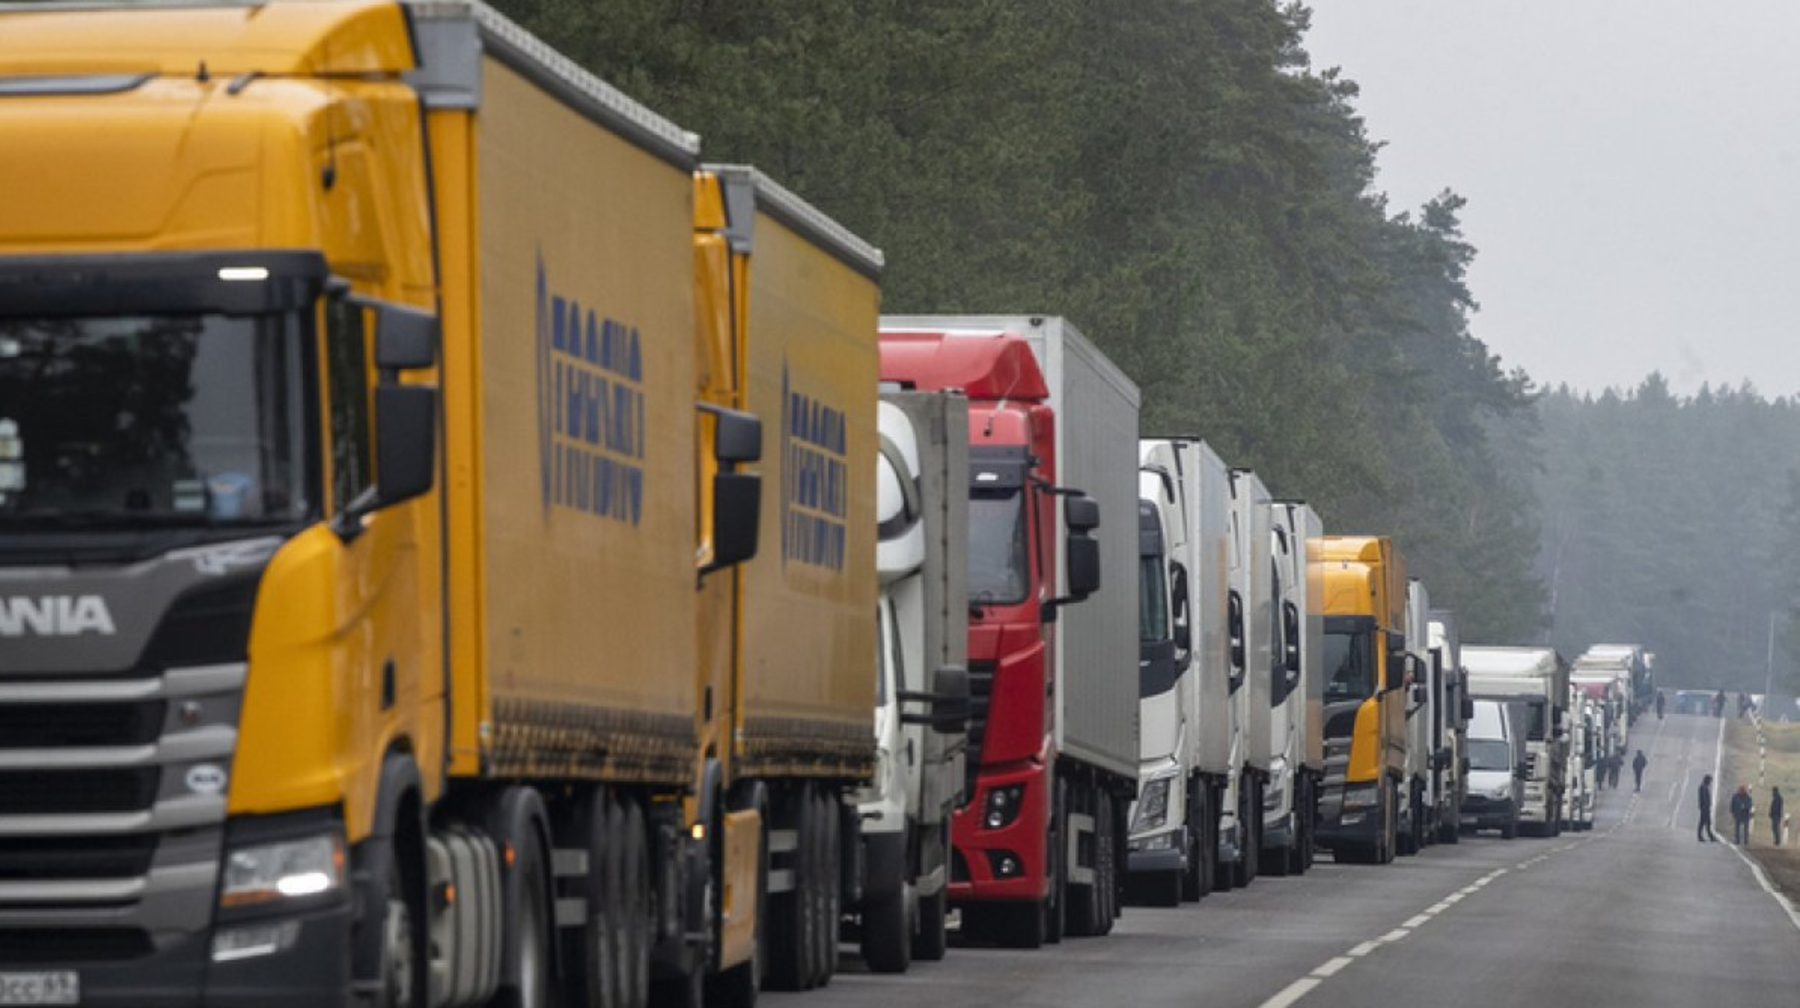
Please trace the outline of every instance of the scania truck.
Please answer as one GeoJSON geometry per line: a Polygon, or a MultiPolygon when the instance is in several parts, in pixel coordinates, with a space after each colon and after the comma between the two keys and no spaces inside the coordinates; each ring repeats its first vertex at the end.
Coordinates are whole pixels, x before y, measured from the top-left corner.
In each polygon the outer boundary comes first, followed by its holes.
{"type": "Polygon", "coordinates": [[[1519,823],[1522,832],[1544,836],[1559,835],[1564,812],[1569,727],[1566,719],[1569,691],[1567,666],[1555,650],[1546,647],[1464,646],[1463,661],[1470,674],[1470,692],[1476,697],[1518,704],[1525,737],[1525,775],[1519,823]]]}
{"type": "Polygon", "coordinates": [[[1158,438],[1140,441],[1139,482],[1140,642],[1139,687],[1140,753],[1138,798],[1132,807],[1128,858],[1129,894],[1136,902],[1167,906],[1202,897],[1213,888],[1218,857],[1221,808],[1232,769],[1231,657],[1227,629],[1229,622],[1230,472],[1210,447],[1198,439],[1158,438]]]}
{"type": "Polygon", "coordinates": [[[1259,478],[1249,469],[1233,469],[1231,475],[1231,542],[1228,626],[1233,671],[1231,683],[1234,753],[1221,819],[1220,847],[1221,881],[1228,886],[1246,887],[1259,873],[1264,824],[1263,807],[1273,758],[1271,696],[1274,681],[1286,673],[1275,649],[1279,616],[1275,563],[1272,553],[1271,496],[1259,478]]]}
{"type": "Polygon", "coordinates": [[[1138,389],[1065,319],[1039,316],[913,316],[882,319],[881,379],[921,391],[960,389],[969,397],[969,680],[973,699],[964,805],[953,815],[951,903],[961,908],[962,930],[971,938],[1030,948],[1068,934],[1095,935],[1111,931],[1123,881],[1126,816],[1138,779],[1137,691],[1131,687],[1138,664],[1138,389]]]}
{"type": "Polygon", "coordinates": [[[763,981],[807,988],[831,976],[840,906],[853,900],[857,817],[845,794],[872,772],[876,591],[873,494],[879,252],[753,171],[696,169],[697,139],[606,85],[481,3],[273,2],[250,5],[13,6],[0,16],[0,417],[18,433],[25,479],[0,494],[0,598],[8,607],[80,614],[8,628],[0,655],[0,983],[39,1002],[103,1005],[640,1005],[656,980],[674,1003],[749,1003],[763,981]]]}
{"type": "Polygon", "coordinates": [[[857,912],[861,955],[874,972],[904,972],[912,959],[937,960],[945,956],[951,814],[962,800],[968,695],[967,672],[968,400],[959,393],[884,391],[879,405],[877,495],[880,655],[876,701],[877,770],[872,784],[857,795],[865,853],[865,879],[857,912]]]}
{"type": "Polygon", "coordinates": [[[1308,558],[1309,544],[1323,536],[1322,522],[1310,506],[1298,501],[1276,501],[1271,505],[1273,558],[1279,609],[1275,621],[1275,672],[1271,685],[1271,723],[1272,755],[1269,785],[1263,801],[1263,836],[1259,863],[1271,875],[1301,874],[1311,866],[1316,838],[1317,795],[1323,776],[1323,657],[1322,570],[1308,558]]]}
{"type": "Polygon", "coordinates": [[[1324,616],[1325,648],[1325,787],[1321,798],[1319,840],[1340,861],[1390,862],[1397,851],[1408,769],[1407,706],[1412,702],[1405,637],[1407,577],[1403,558],[1387,536],[1326,535],[1321,539],[1320,552],[1325,590],[1324,616]]]}

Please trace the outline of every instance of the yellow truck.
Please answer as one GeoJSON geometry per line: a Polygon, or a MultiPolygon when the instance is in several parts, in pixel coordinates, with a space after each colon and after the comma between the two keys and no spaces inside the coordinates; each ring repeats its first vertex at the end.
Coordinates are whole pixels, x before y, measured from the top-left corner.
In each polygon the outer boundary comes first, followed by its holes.
{"type": "Polygon", "coordinates": [[[876,650],[873,493],[879,253],[751,169],[700,167],[697,141],[479,3],[277,0],[259,5],[0,6],[0,678],[0,979],[10,1003],[289,1005],[643,1004],[655,982],[677,1003],[750,1003],[762,983],[807,988],[829,979],[857,827],[845,793],[870,774],[876,650]]]}
{"type": "Polygon", "coordinates": [[[1327,535],[1308,542],[1309,563],[1317,568],[1324,586],[1324,784],[1319,809],[1318,842],[1340,861],[1390,862],[1397,852],[1402,802],[1407,800],[1408,736],[1407,711],[1418,672],[1407,652],[1405,636],[1408,582],[1404,559],[1388,536],[1327,535]]]}

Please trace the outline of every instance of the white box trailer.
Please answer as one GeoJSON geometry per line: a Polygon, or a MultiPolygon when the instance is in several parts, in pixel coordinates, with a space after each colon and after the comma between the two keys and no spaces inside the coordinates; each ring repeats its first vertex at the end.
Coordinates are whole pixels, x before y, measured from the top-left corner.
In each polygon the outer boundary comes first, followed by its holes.
{"type": "Polygon", "coordinates": [[[1132,810],[1128,860],[1129,895],[1137,902],[1165,906],[1204,895],[1214,884],[1221,807],[1232,765],[1231,659],[1228,632],[1230,477],[1228,468],[1203,441],[1160,437],[1140,441],[1139,563],[1142,569],[1139,699],[1140,735],[1139,797],[1132,810]]]}
{"type": "Polygon", "coordinates": [[[1323,535],[1322,521],[1306,503],[1296,501],[1276,501],[1271,504],[1271,549],[1279,608],[1274,621],[1276,671],[1271,683],[1271,775],[1263,806],[1263,836],[1259,864],[1270,874],[1299,874],[1309,869],[1313,858],[1317,795],[1323,776],[1323,572],[1308,559],[1308,542],[1323,535]]]}
{"type": "Polygon", "coordinates": [[[1461,808],[1468,792],[1468,726],[1473,710],[1468,691],[1468,677],[1462,665],[1459,623],[1456,613],[1448,609],[1433,609],[1428,612],[1429,643],[1435,679],[1434,689],[1438,697],[1438,732],[1445,755],[1438,760],[1439,841],[1457,843],[1461,832],[1461,808]]]}
{"type": "Polygon", "coordinates": [[[1463,648],[1463,661],[1471,676],[1471,693],[1479,699],[1496,699],[1521,704],[1524,715],[1527,773],[1520,819],[1521,829],[1543,835],[1559,834],[1565,787],[1568,736],[1567,707],[1569,693],[1567,665],[1553,649],[1541,647],[1469,647],[1463,648]]]}
{"type": "Polygon", "coordinates": [[[1235,886],[1246,885],[1258,875],[1263,828],[1263,796],[1268,786],[1272,760],[1271,691],[1274,678],[1283,673],[1274,650],[1274,625],[1278,604],[1274,596],[1271,497],[1261,480],[1251,470],[1233,469],[1231,485],[1232,492],[1229,632],[1233,657],[1232,704],[1238,746],[1221,820],[1221,863],[1231,866],[1225,874],[1235,886]]]}
{"type": "Polygon", "coordinates": [[[1408,743],[1407,765],[1408,801],[1403,808],[1399,839],[1399,853],[1412,855],[1436,839],[1439,794],[1435,772],[1441,743],[1437,728],[1439,698],[1430,649],[1429,628],[1429,593],[1421,580],[1412,577],[1408,584],[1405,620],[1408,670],[1412,677],[1412,685],[1406,700],[1408,743]]]}

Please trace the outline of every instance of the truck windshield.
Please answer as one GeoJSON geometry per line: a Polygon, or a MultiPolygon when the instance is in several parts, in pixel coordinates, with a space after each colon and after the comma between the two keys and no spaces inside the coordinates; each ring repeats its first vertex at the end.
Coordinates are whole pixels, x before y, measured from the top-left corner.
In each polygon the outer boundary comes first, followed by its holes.
{"type": "Polygon", "coordinates": [[[1022,491],[1017,487],[1005,489],[973,489],[969,506],[968,591],[970,602],[976,604],[1016,604],[1026,600],[1029,581],[1027,523],[1022,491]]]}
{"type": "Polygon", "coordinates": [[[306,456],[308,416],[303,335],[297,316],[246,318],[198,314],[69,318],[0,318],[0,528],[139,528],[144,526],[285,523],[306,517],[314,508],[306,456]]]}
{"type": "Polygon", "coordinates": [[[1327,674],[1325,696],[1326,702],[1366,699],[1374,695],[1376,687],[1376,669],[1373,656],[1371,631],[1340,631],[1328,630],[1324,636],[1324,668],[1327,674]]]}
{"type": "Polygon", "coordinates": [[[1156,555],[1140,556],[1140,644],[1156,644],[1169,640],[1168,608],[1162,558],[1156,555]]]}
{"type": "Polygon", "coordinates": [[[1510,756],[1508,744],[1502,740],[1486,739],[1471,739],[1468,744],[1469,748],[1470,769],[1475,770],[1505,771],[1510,769],[1510,756]]]}

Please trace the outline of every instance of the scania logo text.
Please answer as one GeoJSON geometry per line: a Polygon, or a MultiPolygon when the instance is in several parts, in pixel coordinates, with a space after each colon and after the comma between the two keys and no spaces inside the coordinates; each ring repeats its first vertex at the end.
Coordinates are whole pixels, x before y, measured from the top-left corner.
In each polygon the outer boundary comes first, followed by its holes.
{"type": "Polygon", "coordinates": [[[86,633],[115,635],[115,626],[104,597],[96,595],[58,595],[54,596],[18,596],[0,597],[0,637],[21,637],[29,635],[45,637],[74,637],[86,633]]]}

